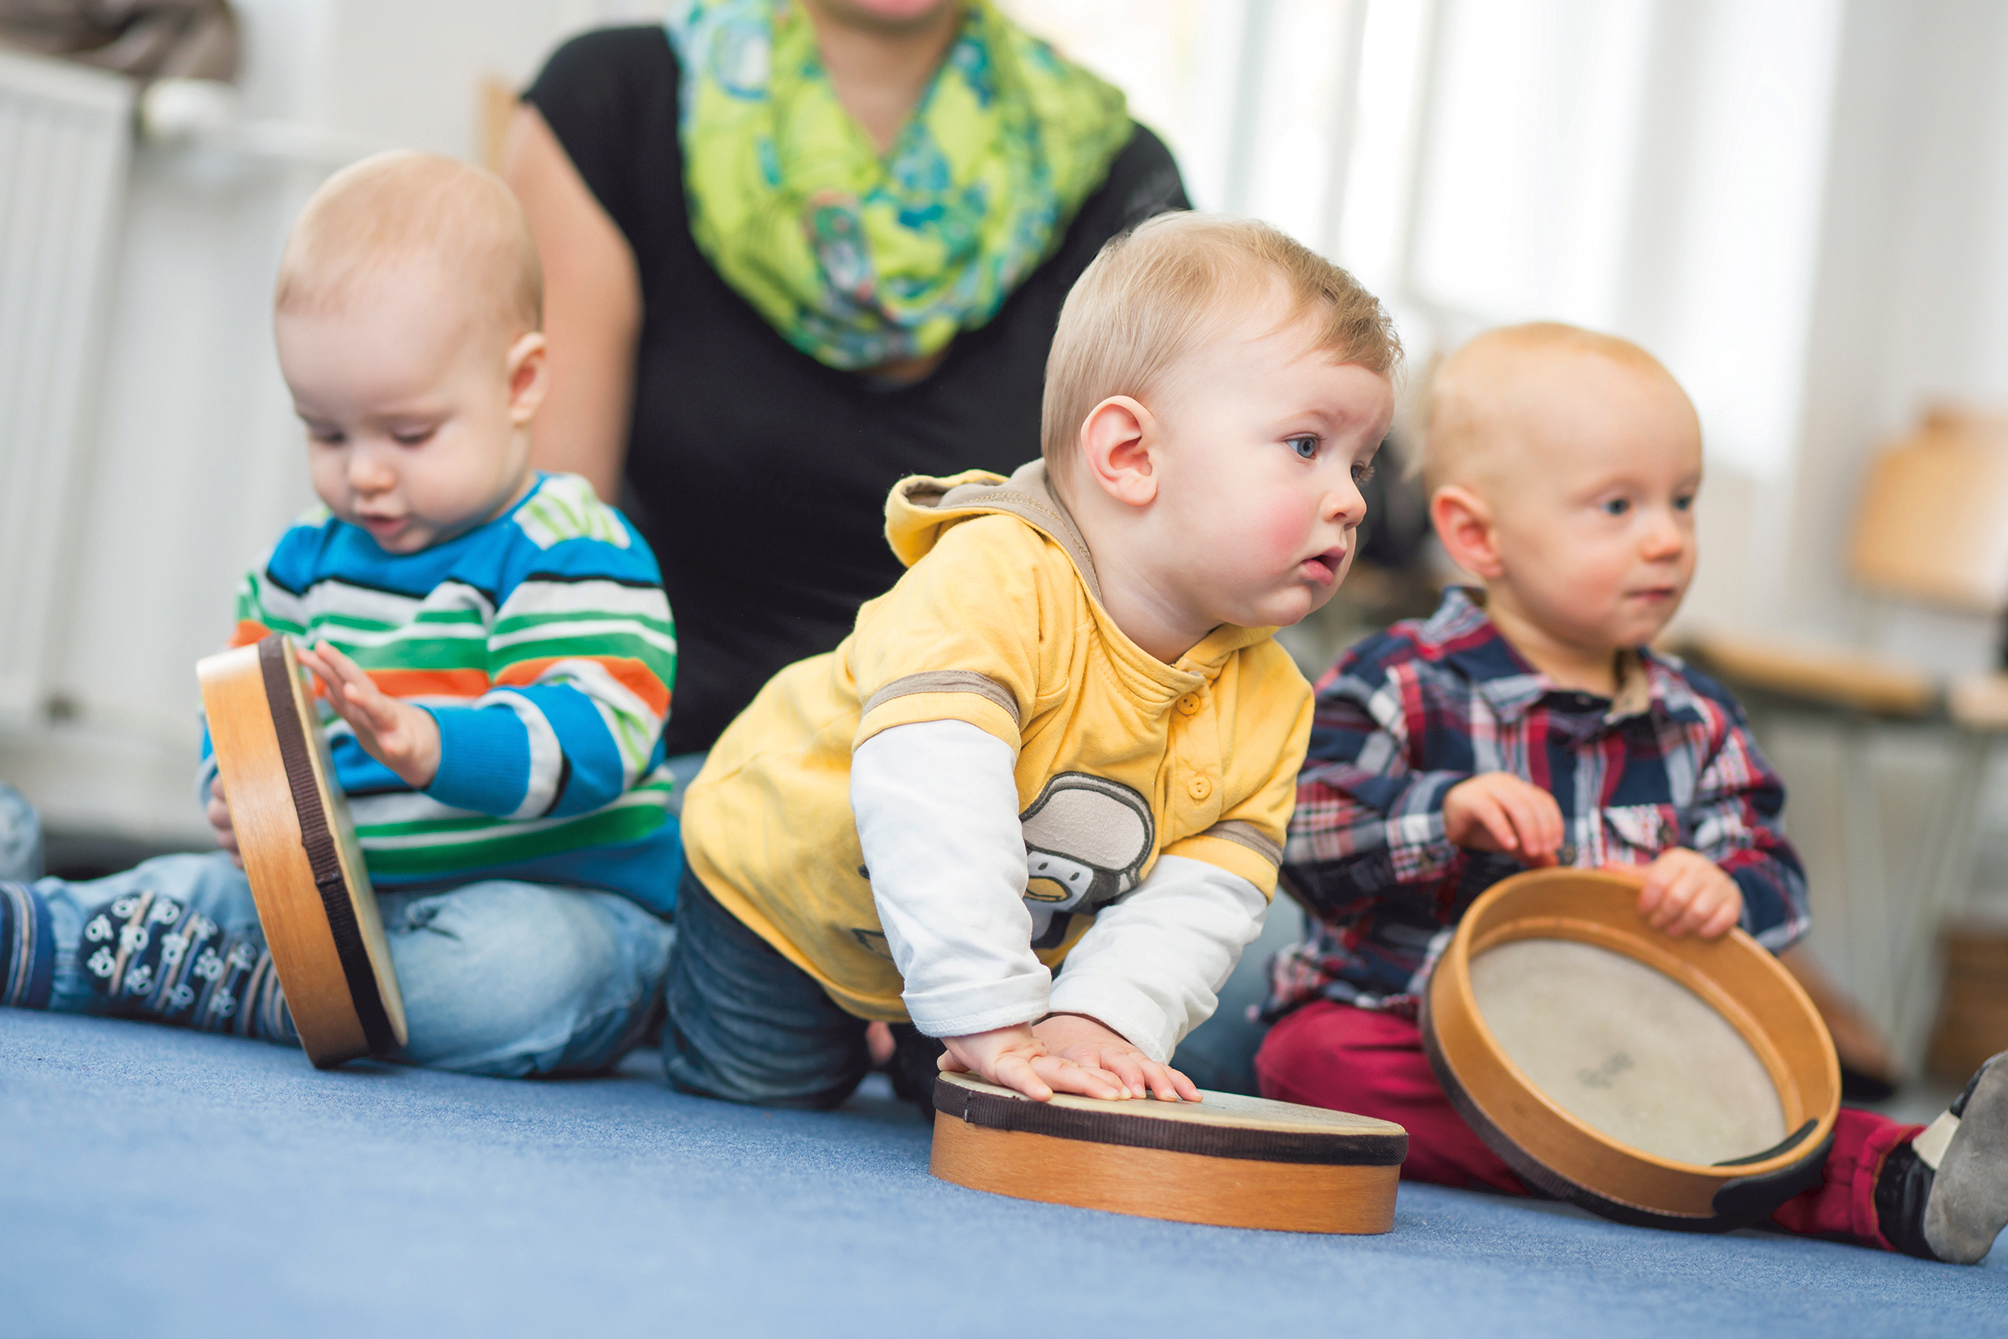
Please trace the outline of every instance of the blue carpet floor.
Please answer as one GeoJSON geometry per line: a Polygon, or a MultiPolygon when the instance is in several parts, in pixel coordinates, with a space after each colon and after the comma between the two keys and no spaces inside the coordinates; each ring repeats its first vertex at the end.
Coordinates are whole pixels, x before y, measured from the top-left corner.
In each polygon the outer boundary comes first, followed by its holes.
{"type": "Polygon", "coordinates": [[[142,1025],[0,1010],[0,1333],[8,1336],[351,1335],[1034,1335],[1116,1331],[1233,1336],[1920,1334],[2008,1333],[2008,1259],[1965,1270],[1840,1245],[1748,1233],[1710,1239],[1622,1227],[1565,1208],[1406,1185],[1393,1233],[1375,1238],[1332,1238],[1193,1227],[1013,1201],[935,1182],[926,1173],[928,1130],[890,1098],[864,1096],[835,1114],[764,1113],[669,1093],[647,1052],[607,1079],[550,1083],[484,1080],[369,1064],[318,1074],[293,1050],[142,1025]]]}

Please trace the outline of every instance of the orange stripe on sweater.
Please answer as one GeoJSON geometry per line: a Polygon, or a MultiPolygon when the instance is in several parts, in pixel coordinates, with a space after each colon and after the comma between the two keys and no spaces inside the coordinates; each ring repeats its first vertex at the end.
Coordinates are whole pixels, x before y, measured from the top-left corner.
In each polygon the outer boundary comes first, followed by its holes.
{"type": "Polygon", "coordinates": [[[475,698],[486,692],[492,686],[488,675],[480,669],[430,670],[377,668],[365,671],[377,687],[388,695],[400,698],[423,697],[448,697],[475,698]]]}
{"type": "MultiPolygon", "coordinates": [[[[365,671],[379,689],[392,697],[477,698],[494,686],[528,686],[560,660],[588,660],[602,665],[613,678],[634,693],[657,716],[667,715],[671,692],[641,660],[627,657],[568,656],[524,660],[509,665],[494,681],[481,669],[441,670],[372,669],[365,671]]],[[[270,629],[252,620],[240,620],[230,644],[234,647],[254,644],[270,634],[270,629]]],[[[312,685],[315,696],[326,697],[325,689],[316,676],[312,685]]]]}
{"type": "Polygon", "coordinates": [[[262,624],[252,620],[239,620],[228,646],[232,648],[255,644],[271,634],[271,630],[262,624]]]}
{"type": "Polygon", "coordinates": [[[496,686],[529,686],[553,665],[565,661],[588,661],[599,664],[617,681],[633,693],[658,717],[666,715],[671,697],[670,691],[645,663],[636,658],[604,656],[564,656],[522,660],[508,665],[495,680],[496,686]]]}

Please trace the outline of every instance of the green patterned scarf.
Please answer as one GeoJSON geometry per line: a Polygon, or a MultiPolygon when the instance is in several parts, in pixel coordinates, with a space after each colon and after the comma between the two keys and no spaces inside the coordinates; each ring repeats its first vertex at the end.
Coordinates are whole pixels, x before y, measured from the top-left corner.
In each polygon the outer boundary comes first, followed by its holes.
{"type": "Polygon", "coordinates": [[[850,370],[938,352],[960,331],[989,321],[1016,285],[1044,259],[1132,133],[1123,95],[1015,27],[984,0],[965,0],[964,26],[928,90],[884,157],[840,103],[822,66],[810,17],[792,0],[696,0],[667,26],[681,62],[681,138],[693,236],[718,273],[794,345],[830,366],[850,370]]]}

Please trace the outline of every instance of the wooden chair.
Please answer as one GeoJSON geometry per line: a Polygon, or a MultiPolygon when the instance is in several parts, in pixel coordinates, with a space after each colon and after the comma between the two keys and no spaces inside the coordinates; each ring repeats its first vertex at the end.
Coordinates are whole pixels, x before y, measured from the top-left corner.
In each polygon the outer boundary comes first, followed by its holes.
{"type": "MultiPolygon", "coordinates": [[[[1939,922],[1962,906],[1974,873],[1978,803],[1992,742],[2008,728],[2008,676],[1992,673],[1951,680],[1870,656],[1723,634],[1694,636],[1680,649],[1739,693],[1756,717],[1779,711],[1820,713],[1834,721],[1840,734],[1842,834],[1850,931],[1849,964],[1857,991],[1890,1031],[1902,1056],[1915,1060],[1929,1015],[1926,994],[1939,922]],[[1953,747],[1944,798],[1935,808],[1913,875],[1895,906],[1884,874],[1883,827],[1870,747],[1873,729],[1891,724],[1949,731],[1953,747]]],[[[1997,619],[2008,609],[2008,420],[1940,409],[1927,415],[1917,430],[1889,447],[1871,464],[1857,509],[1848,557],[1851,579],[1865,594],[1997,619]]]]}

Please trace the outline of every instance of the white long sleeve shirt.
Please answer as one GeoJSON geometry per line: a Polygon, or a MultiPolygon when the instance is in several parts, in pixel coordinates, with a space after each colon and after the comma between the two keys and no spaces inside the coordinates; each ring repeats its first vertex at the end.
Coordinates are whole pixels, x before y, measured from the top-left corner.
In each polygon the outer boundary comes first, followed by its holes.
{"type": "Polygon", "coordinates": [[[853,754],[849,795],[879,918],[903,985],[902,1000],[917,1028],[932,1036],[956,1036],[1034,1021],[1053,1011],[1092,1016],[1156,1060],[1168,1060],[1181,1038],[1210,1015],[1241,952],[1261,931],[1268,900],[1251,881],[1201,860],[1162,854],[1140,885],[1098,911],[1092,924],[1070,952],[1056,981],[1032,949],[1034,916],[1027,902],[1027,845],[1019,819],[1011,749],[994,735],[962,720],[937,720],[891,727],[866,740],[853,754]]]}

